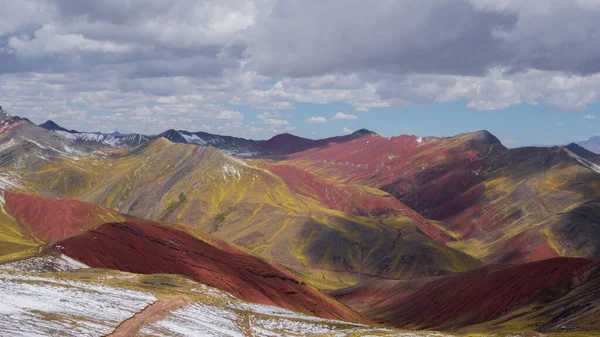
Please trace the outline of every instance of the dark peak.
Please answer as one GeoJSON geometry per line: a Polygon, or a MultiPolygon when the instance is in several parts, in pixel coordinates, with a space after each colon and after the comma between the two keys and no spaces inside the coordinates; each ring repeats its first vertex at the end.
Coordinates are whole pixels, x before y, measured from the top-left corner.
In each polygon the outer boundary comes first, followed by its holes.
{"type": "Polygon", "coordinates": [[[361,136],[374,135],[378,135],[376,132],[368,130],[363,128],[364,129],[360,129],[352,133],[352,135],[361,136]]]}
{"type": "Polygon", "coordinates": [[[268,140],[267,139],[268,142],[277,141],[287,141],[291,140],[306,139],[289,133],[283,133],[274,136],[268,140]]]}
{"type": "Polygon", "coordinates": [[[499,139],[487,130],[481,130],[473,132],[459,135],[457,136],[462,136],[467,135],[471,137],[471,142],[476,143],[480,145],[498,145],[502,147],[504,147],[499,139]]]}
{"type": "Polygon", "coordinates": [[[487,143],[492,144],[499,144],[501,143],[499,139],[487,130],[481,130],[474,133],[478,139],[487,143]]]}
{"type": "Polygon", "coordinates": [[[62,131],[71,133],[75,133],[78,131],[73,130],[69,130],[62,127],[53,121],[51,120],[47,120],[47,121],[39,125],[39,127],[41,127],[47,130],[52,131],[62,131]]]}
{"type": "Polygon", "coordinates": [[[581,157],[586,159],[597,163],[600,162],[600,155],[590,151],[583,147],[575,143],[571,143],[563,147],[581,157]]]}

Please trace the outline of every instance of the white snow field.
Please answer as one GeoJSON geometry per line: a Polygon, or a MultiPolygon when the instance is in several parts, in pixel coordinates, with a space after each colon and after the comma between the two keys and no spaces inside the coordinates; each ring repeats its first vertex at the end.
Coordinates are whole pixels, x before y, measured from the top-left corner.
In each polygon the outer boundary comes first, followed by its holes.
{"type": "Polygon", "coordinates": [[[400,332],[395,330],[341,321],[324,319],[295,312],[276,307],[245,302],[238,300],[231,300],[231,296],[213,289],[205,294],[224,299],[219,306],[202,303],[195,303],[172,312],[163,319],[142,329],[139,335],[144,337],[157,336],[165,337],[170,336],[186,337],[201,336],[227,337],[266,336],[329,336],[333,337],[356,336],[382,336],[415,337],[421,336],[440,337],[449,335],[432,332],[400,332]]]}
{"type": "Polygon", "coordinates": [[[85,268],[89,268],[88,266],[65,255],[61,255],[57,257],[53,256],[34,257],[4,264],[0,264],[0,270],[6,270],[18,272],[38,273],[73,270],[85,268]]]}
{"type": "Polygon", "coordinates": [[[14,274],[4,271],[0,271],[0,336],[102,336],[110,333],[122,322],[157,300],[152,294],[103,285],[64,280],[56,278],[14,274]]]}
{"type": "Polygon", "coordinates": [[[142,321],[140,330],[134,335],[147,337],[152,336],[202,337],[221,336],[237,337],[288,336],[322,336],[337,337],[349,336],[448,337],[442,333],[401,331],[341,321],[324,319],[270,306],[245,302],[230,294],[177,275],[142,275],[108,270],[90,269],[76,261],[55,257],[38,257],[0,266],[0,336],[105,336],[111,333],[125,321],[148,308],[164,294],[185,299],[188,304],[177,309],[166,309],[150,322],[142,321]]]}

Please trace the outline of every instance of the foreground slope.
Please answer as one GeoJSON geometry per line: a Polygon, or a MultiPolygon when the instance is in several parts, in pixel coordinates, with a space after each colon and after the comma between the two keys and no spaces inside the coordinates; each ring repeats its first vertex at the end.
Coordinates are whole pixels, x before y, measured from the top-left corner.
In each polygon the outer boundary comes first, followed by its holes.
{"type": "Polygon", "coordinates": [[[11,320],[0,320],[0,330],[12,336],[52,335],[71,336],[169,336],[320,336],[324,335],[347,336],[389,336],[406,337],[429,336],[441,337],[447,334],[400,331],[336,320],[327,320],[274,307],[246,302],[224,292],[176,275],[140,275],[108,270],[89,269],[67,270],[59,273],[49,272],[38,274],[23,272],[18,273],[0,270],[0,316],[9,316],[11,320]]]}
{"type": "Polygon", "coordinates": [[[39,197],[7,192],[7,212],[17,220],[16,230],[21,230],[23,235],[42,244],[49,242],[50,246],[33,252],[52,252],[70,257],[92,267],[115,269],[146,274],[163,273],[187,275],[197,281],[232,293],[249,301],[277,306],[329,318],[364,321],[362,317],[306,284],[291,273],[272,263],[266,262],[231,246],[207,234],[189,229],[182,225],[167,225],[132,218],[93,204],[72,200],[51,200],[39,197]],[[184,232],[187,228],[194,235],[184,232]]]}
{"type": "Polygon", "coordinates": [[[505,149],[493,135],[483,131],[446,138],[403,136],[388,138],[374,136],[290,155],[286,164],[299,167],[318,176],[328,176],[343,184],[359,184],[387,191],[404,204],[429,219],[439,222],[456,240],[448,245],[490,262],[527,262],[558,256],[600,257],[599,245],[600,229],[600,169],[598,157],[574,144],[566,147],[505,149]]]}
{"type": "Polygon", "coordinates": [[[321,317],[359,322],[366,322],[363,318],[327,296],[320,293],[280,267],[264,261],[224,244],[217,248],[187,233],[152,222],[131,220],[119,223],[109,223],[75,236],[56,242],[53,246],[55,251],[66,255],[91,267],[105,268],[145,274],[178,274],[185,275],[201,283],[224,290],[240,298],[251,302],[272,305],[321,317]]]}
{"type": "Polygon", "coordinates": [[[405,328],[428,329],[453,329],[469,327],[470,331],[488,331],[503,329],[531,327],[539,331],[588,330],[600,330],[600,323],[597,319],[600,314],[600,260],[591,260],[572,258],[555,258],[516,266],[506,265],[492,265],[457,275],[424,280],[376,282],[368,283],[336,292],[335,297],[374,320],[405,328]]]}

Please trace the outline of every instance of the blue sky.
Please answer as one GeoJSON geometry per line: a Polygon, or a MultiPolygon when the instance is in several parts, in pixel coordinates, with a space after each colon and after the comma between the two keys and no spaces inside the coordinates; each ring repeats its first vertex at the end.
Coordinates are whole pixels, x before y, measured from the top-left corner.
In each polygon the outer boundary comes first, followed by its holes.
{"type": "MultiPolygon", "coordinates": [[[[366,112],[356,111],[351,105],[344,103],[316,104],[297,104],[294,109],[280,111],[281,117],[286,119],[297,128],[289,133],[310,138],[323,138],[343,134],[343,128],[354,130],[365,128],[387,137],[403,134],[413,134],[421,136],[450,136],[462,133],[487,129],[510,147],[532,145],[557,145],[584,140],[592,136],[600,135],[600,119],[585,119],[586,114],[596,116],[600,110],[600,104],[591,104],[585,110],[577,112],[554,111],[539,105],[535,106],[522,104],[498,110],[477,110],[467,107],[467,101],[455,101],[455,102],[413,105],[406,107],[395,107],[373,108],[366,112]],[[307,124],[303,121],[312,116],[326,117],[329,121],[323,124],[307,124]],[[330,120],[338,112],[359,116],[354,120],[330,120]]],[[[244,113],[249,121],[265,111],[238,106],[234,108],[244,113]]]]}

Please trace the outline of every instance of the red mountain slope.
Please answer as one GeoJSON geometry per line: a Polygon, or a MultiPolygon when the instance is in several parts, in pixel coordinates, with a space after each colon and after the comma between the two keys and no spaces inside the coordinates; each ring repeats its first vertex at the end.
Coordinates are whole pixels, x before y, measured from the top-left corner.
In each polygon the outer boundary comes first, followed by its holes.
{"type": "Polygon", "coordinates": [[[124,220],[126,217],[119,213],[97,205],[70,199],[54,200],[36,196],[18,193],[6,192],[5,196],[7,212],[16,219],[23,233],[45,241],[50,241],[81,232],[107,222],[124,220]]]}
{"type": "Polygon", "coordinates": [[[319,317],[361,322],[367,321],[363,317],[337,302],[328,296],[320,293],[277,265],[269,263],[231,247],[226,249],[218,248],[184,232],[163,226],[155,222],[133,220],[119,223],[108,223],[99,227],[57,242],[54,246],[55,250],[93,267],[115,269],[130,272],[147,274],[160,273],[185,275],[199,282],[231,293],[247,301],[277,306],[288,309],[313,314],[319,317]]]}
{"type": "Polygon", "coordinates": [[[599,322],[594,323],[591,317],[600,313],[600,309],[588,310],[600,305],[600,260],[592,260],[573,258],[555,258],[516,266],[502,265],[492,265],[460,274],[433,279],[402,282],[395,281],[359,286],[336,292],[333,296],[374,320],[385,322],[399,327],[423,329],[452,329],[484,323],[493,320],[501,321],[518,320],[527,314],[530,321],[536,321],[541,330],[550,330],[566,319],[579,325],[589,324],[590,328],[598,327],[599,322]]]}
{"type": "Polygon", "coordinates": [[[270,167],[270,171],[283,179],[287,186],[295,193],[313,198],[329,208],[361,216],[386,216],[391,214],[407,216],[427,235],[433,239],[443,243],[453,240],[451,236],[441,230],[426,219],[390,195],[382,192],[377,194],[370,190],[356,185],[339,185],[323,179],[300,168],[289,165],[274,165],[270,167]]]}
{"type": "Polygon", "coordinates": [[[507,149],[492,135],[484,131],[445,138],[426,138],[403,136],[389,138],[370,136],[348,142],[310,150],[290,155],[286,164],[299,167],[317,176],[326,176],[337,183],[365,185],[383,190],[426,218],[436,221],[458,240],[447,244],[489,263],[523,263],[559,256],[598,258],[600,253],[597,247],[600,230],[599,207],[600,176],[595,168],[600,158],[575,145],[564,147],[507,149]]]}

